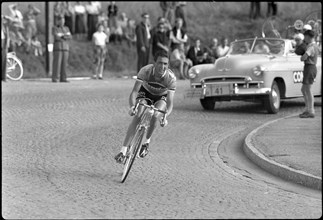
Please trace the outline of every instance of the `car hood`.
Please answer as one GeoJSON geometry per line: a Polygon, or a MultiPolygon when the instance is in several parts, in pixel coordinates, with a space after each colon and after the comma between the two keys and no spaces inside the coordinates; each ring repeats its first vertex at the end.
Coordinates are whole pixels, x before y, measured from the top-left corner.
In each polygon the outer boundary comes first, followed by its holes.
{"type": "Polygon", "coordinates": [[[257,66],[257,65],[261,65],[265,67],[269,65],[273,68],[275,64],[271,61],[279,59],[275,56],[271,55],[261,55],[257,54],[253,55],[247,54],[245,55],[234,55],[230,56],[222,57],[216,60],[215,64],[205,64],[193,66],[192,70],[197,73],[197,77],[190,81],[195,82],[200,82],[200,80],[206,77],[221,75],[244,75],[247,73],[251,73],[253,68],[257,66]]]}

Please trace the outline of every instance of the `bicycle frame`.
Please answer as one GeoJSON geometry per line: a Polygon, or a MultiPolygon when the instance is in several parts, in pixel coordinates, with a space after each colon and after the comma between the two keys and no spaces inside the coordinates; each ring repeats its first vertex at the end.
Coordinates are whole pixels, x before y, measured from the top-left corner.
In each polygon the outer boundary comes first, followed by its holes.
{"type": "MultiPolygon", "coordinates": [[[[140,105],[145,107],[144,111],[141,117],[140,124],[139,122],[139,127],[145,127],[145,129],[149,129],[148,128],[150,124],[151,119],[156,111],[162,113],[163,115],[161,126],[163,127],[165,124],[166,119],[166,115],[167,111],[164,111],[157,108],[153,105],[148,105],[144,103],[138,102],[135,107],[135,113],[140,105]]],[[[146,100],[151,100],[147,98],[146,98],[146,100]]]]}
{"type": "Polygon", "coordinates": [[[135,107],[134,112],[137,112],[137,110],[140,104],[141,105],[145,107],[145,108],[141,116],[140,121],[137,127],[136,128],[134,136],[133,136],[126,156],[126,160],[124,169],[123,174],[121,179],[121,183],[123,183],[127,177],[129,173],[135,159],[141,146],[142,141],[144,136],[145,135],[148,128],[149,128],[151,119],[156,111],[160,112],[164,114],[162,121],[161,126],[165,126],[166,116],[166,111],[164,111],[160,110],[152,105],[148,105],[144,103],[138,102],[135,107]]]}

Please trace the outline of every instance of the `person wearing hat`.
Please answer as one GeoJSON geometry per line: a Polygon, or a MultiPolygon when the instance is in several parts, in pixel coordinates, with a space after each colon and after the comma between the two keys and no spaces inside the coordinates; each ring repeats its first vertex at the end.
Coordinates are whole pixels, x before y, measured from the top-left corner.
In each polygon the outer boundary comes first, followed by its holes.
{"type": "Polygon", "coordinates": [[[308,30],[304,32],[304,39],[307,44],[307,48],[305,53],[301,56],[301,61],[304,61],[304,65],[303,76],[302,86],[301,90],[304,97],[305,105],[305,111],[301,114],[298,116],[301,118],[314,118],[315,116],[314,105],[314,97],[311,88],[315,80],[317,72],[317,66],[316,68],[318,53],[319,55],[319,49],[317,45],[314,40],[315,34],[313,30],[308,30]]]}
{"type": "Polygon", "coordinates": [[[302,55],[305,53],[307,45],[306,44],[304,41],[304,35],[301,33],[299,33],[295,35],[294,39],[296,43],[295,48],[295,54],[303,56],[302,55]]]}
{"type": "Polygon", "coordinates": [[[307,30],[312,30],[312,29],[311,25],[307,24],[306,23],[303,27],[303,31],[305,32],[307,30]]]}
{"type": "Polygon", "coordinates": [[[60,82],[68,82],[66,78],[66,72],[69,53],[69,41],[72,37],[72,36],[68,27],[64,25],[65,21],[64,15],[62,15],[58,17],[57,23],[58,24],[53,27],[52,31],[54,38],[53,55],[53,67],[52,78],[52,82],[58,82],[58,76],[60,76],[60,82]]]}
{"type": "Polygon", "coordinates": [[[136,26],[136,34],[137,42],[136,40],[137,50],[138,59],[137,64],[137,71],[139,71],[142,67],[147,65],[149,62],[150,41],[151,38],[149,16],[147,13],[143,13],[141,17],[142,17],[142,21],[136,26]]]}

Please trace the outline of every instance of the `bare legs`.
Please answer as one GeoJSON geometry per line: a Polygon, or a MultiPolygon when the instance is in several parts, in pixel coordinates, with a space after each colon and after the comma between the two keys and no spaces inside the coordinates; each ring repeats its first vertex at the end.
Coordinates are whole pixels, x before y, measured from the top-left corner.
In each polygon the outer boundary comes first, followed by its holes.
{"type": "Polygon", "coordinates": [[[304,97],[305,105],[305,111],[310,112],[308,113],[313,113],[313,114],[315,113],[314,108],[314,98],[313,94],[311,90],[312,85],[310,84],[303,84],[301,90],[304,97]]]}

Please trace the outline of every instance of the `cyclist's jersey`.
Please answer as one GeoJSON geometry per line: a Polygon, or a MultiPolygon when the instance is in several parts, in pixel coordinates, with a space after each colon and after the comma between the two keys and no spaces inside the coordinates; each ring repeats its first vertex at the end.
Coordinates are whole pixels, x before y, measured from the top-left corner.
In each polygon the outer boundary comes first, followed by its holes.
{"type": "Polygon", "coordinates": [[[176,78],[173,72],[169,69],[167,69],[163,76],[162,75],[161,79],[156,79],[154,75],[154,66],[153,64],[149,64],[141,68],[137,76],[137,80],[143,82],[143,87],[151,94],[159,96],[167,94],[167,91],[175,91],[176,87],[176,78]]]}

